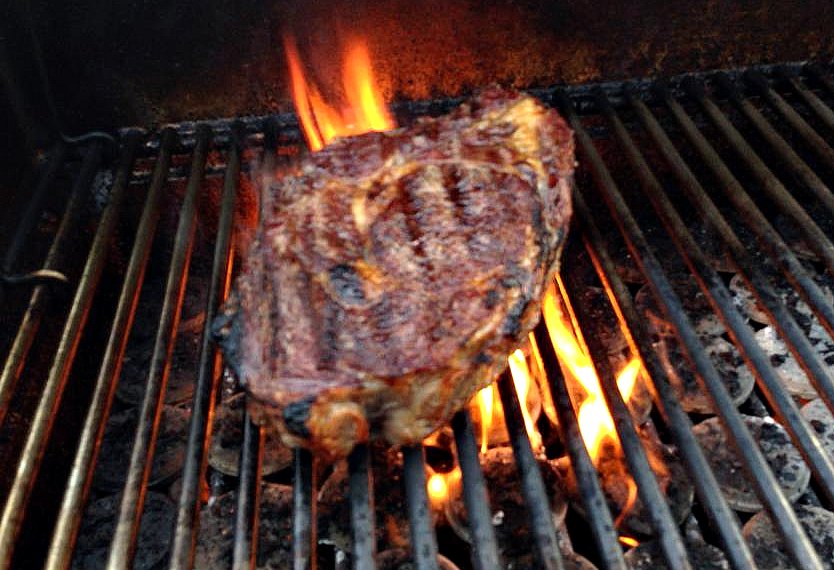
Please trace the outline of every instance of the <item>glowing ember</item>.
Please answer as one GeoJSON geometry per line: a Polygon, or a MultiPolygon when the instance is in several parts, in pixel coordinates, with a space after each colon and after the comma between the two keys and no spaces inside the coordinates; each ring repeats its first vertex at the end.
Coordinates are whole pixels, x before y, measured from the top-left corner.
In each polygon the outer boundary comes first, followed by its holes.
{"type": "Polygon", "coordinates": [[[462,475],[460,467],[456,465],[452,470],[446,473],[435,473],[432,468],[428,466],[429,474],[427,481],[427,492],[432,509],[438,512],[442,511],[452,495],[459,491],[459,487],[462,475]]]}
{"type": "MultiPolygon", "coordinates": [[[[563,313],[557,300],[558,291],[555,284],[550,284],[543,303],[544,318],[552,342],[561,364],[566,367],[569,374],[584,390],[585,398],[578,405],[578,419],[582,436],[589,453],[596,464],[603,443],[609,439],[619,445],[619,441],[612,418],[607,407],[595,372],[591,361],[573,330],[569,316],[563,313]]],[[[629,400],[635,386],[641,366],[639,360],[634,357],[617,377],[617,384],[625,402],[629,400]]]]}
{"type": "Polygon", "coordinates": [[[635,547],[640,545],[639,541],[632,537],[621,535],[619,538],[620,542],[626,546],[631,547],[635,547]]]}
{"type": "Polygon", "coordinates": [[[428,478],[427,487],[429,497],[433,504],[436,503],[442,503],[448,495],[448,486],[445,478],[443,474],[435,473],[428,478]]]}
{"type": "Polygon", "coordinates": [[[317,151],[337,137],[355,135],[373,131],[392,130],[396,125],[387,109],[374,80],[368,49],[363,40],[353,39],[347,43],[342,66],[342,79],[345,101],[341,107],[337,108],[325,102],[320,90],[306,79],[295,40],[292,36],[285,36],[284,43],[292,86],[293,98],[302,128],[312,150],[317,151]]]}

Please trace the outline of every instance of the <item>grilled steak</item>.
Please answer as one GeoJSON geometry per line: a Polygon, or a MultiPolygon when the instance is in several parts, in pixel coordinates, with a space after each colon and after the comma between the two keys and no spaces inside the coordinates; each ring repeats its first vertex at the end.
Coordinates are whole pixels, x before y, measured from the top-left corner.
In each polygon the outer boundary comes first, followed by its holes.
{"type": "Polygon", "coordinates": [[[421,120],[411,127],[341,139],[305,159],[295,172],[280,177],[265,193],[261,226],[233,295],[216,327],[226,358],[248,391],[260,420],[274,422],[288,444],[307,447],[330,458],[345,456],[357,442],[379,437],[393,444],[418,442],[449,419],[479,389],[487,386],[506,365],[506,358],[538,321],[542,290],[554,273],[569,224],[574,157],[572,133],[559,115],[525,94],[493,88],[482,93],[445,117],[421,120]]]}

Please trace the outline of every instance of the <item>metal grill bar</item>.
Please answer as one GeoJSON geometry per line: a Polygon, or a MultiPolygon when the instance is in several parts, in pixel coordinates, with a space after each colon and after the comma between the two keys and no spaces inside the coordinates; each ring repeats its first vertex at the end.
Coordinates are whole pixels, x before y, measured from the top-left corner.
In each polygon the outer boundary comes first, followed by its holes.
{"type": "MultiPolygon", "coordinates": [[[[646,194],[678,247],[680,253],[690,266],[717,313],[728,328],[731,336],[758,379],[771,405],[778,411],[792,436],[824,488],[834,491],[834,467],[812,429],[800,414],[798,407],[782,385],[767,356],[758,344],[732,300],[729,291],[717,273],[709,264],[705,256],[671,203],[613,110],[603,102],[606,114],[614,126],[621,143],[639,174],[646,194]]],[[[675,150],[671,142],[646,107],[630,95],[630,100],[644,126],[652,136],[667,161],[673,165],[676,174],[686,187],[695,189],[702,196],[703,190],[695,177],[675,150]]],[[[778,303],[775,294],[770,301],[778,303]]],[[[743,248],[737,252],[744,253],[743,248]]]]}
{"type": "MultiPolygon", "coordinates": [[[[623,450],[624,457],[637,486],[637,492],[647,509],[650,520],[660,543],[665,559],[671,568],[691,569],[683,541],[669,505],[650,465],[644,449],[634,426],[631,414],[623,400],[604,346],[597,337],[590,335],[585,338],[609,412],[613,419],[623,450]]],[[[581,330],[590,330],[586,327],[592,322],[582,303],[572,303],[570,312],[576,315],[581,330]]],[[[573,282],[572,275],[568,274],[565,285],[571,285],[566,293],[575,298],[578,290],[577,283],[573,282]]],[[[565,298],[564,303],[570,303],[569,298],[565,298]]]]}
{"type": "Polygon", "coordinates": [[[458,460],[462,473],[464,501],[468,518],[470,533],[474,548],[472,555],[474,567],[479,570],[499,569],[501,565],[484,478],[478,455],[479,450],[475,438],[471,418],[468,412],[462,411],[456,414],[452,421],[458,460]]]}
{"type": "MultiPolygon", "coordinates": [[[[723,320],[741,353],[755,373],[769,402],[781,417],[797,446],[811,467],[829,501],[834,505],[834,467],[827,453],[810,425],[800,414],[799,408],[785,389],[766,355],[755,339],[751,330],[730,297],[730,293],[718,274],[711,266],[638,151],[622,127],[613,110],[609,110],[611,121],[618,124],[618,135],[626,146],[632,146],[628,153],[638,160],[645,191],[687,261],[707,294],[717,313],[723,320]]],[[[792,329],[792,340],[804,345],[804,353],[822,375],[814,379],[816,384],[832,384],[819,359],[791,315],[771,289],[767,280],[755,268],[741,243],[727,244],[737,263],[756,283],[759,294],[772,310],[779,311],[784,319],[779,326],[792,329]]],[[[630,101],[641,121],[682,183],[685,190],[697,197],[706,197],[703,189],[655,118],[643,103],[630,96],[630,101]]],[[[732,231],[716,207],[710,203],[704,211],[707,221],[715,226],[722,222],[725,236],[732,236],[732,231]]]]}
{"type": "Polygon", "coordinates": [[[373,486],[368,449],[367,445],[362,444],[357,446],[348,458],[351,517],[351,525],[353,544],[352,554],[353,560],[353,569],[358,570],[371,570],[375,568],[376,546],[374,512],[373,486]]]}
{"type": "MultiPolygon", "coordinates": [[[[709,118],[729,141],[733,149],[743,160],[761,185],[761,188],[782,211],[792,217],[809,242],[809,246],[817,253],[826,265],[830,273],[834,276],[834,246],[817,225],[748,143],[724,115],[708,95],[702,84],[695,80],[685,81],[684,86],[688,91],[700,104],[709,118]]],[[[720,73],[717,77],[723,88],[732,92],[733,98],[743,110],[747,111],[747,118],[760,116],[748,101],[742,101],[732,81],[720,73]]]]}
{"type": "Polygon", "coordinates": [[[708,358],[692,325],[684,313],[683,307],[627,205],[576,114],[571,103],[563,98],[562,109],[575,133],[582,153],[589,164],[600,191],[626,241],[628,247],[646,278],[668,321],[672,324],[688,358],[695,366],[724,425],[728,430],[738,453],[742,457],[759,495],[767,506],[784,537],[793,558],[803,568],[822,568],[820,560],[800,526],[795,514],[780,489],[761,452],[737,412],[717,371],[708,358]]]}
{"type": "Polygon", "coordinates": [[[248,570],[255,567],[258,534],[257,528],[261,472],[264,451],[262,429],[253,423],[248,411],[244,415],[243,441],[241,450],[239,474],[240,478],[238,487],[235,520],[235,532],[233,552],[233,570],[248,570]]]}
{"type": "Polygon", "coordinates": [[[106,565],[109,570],[126,569],[132,565],[147,484],[159,426],[162,399],[164,395],[169,369],[166,363],[170,360],[177,331],[196,224],[196,198],[202,183],[205,164],[212,131],[207,125],[201,125],[197,131],[197,143],[194,151],[189,182],[180,212],[180,220],[178,225],[150,367],[133,443],[126,481],[122,494],[115,533],[106,565]]]}
{"type": "MultiPolygon", "coordinates": [[[[815,153],[825,163],[834,165],[834,151],[822,137],[805,121],[800,114],[779,95],[776,91],[772,89],[768,80],[759,72],[751,70],[745,73],[744,78],[779,114],[801,137],[807,144],[809,149],[815,153]]],[[[831,191],[804,161],[790,147],[785,140],[779,137],[781,141],[786,143],[784,149],[791,165],[807,184],[812,184],[819,190],[817,195],[826,206],[830,212],[834,213],[834,196],[831,191]]],[[[782,147],[780,142],[780,153],[782,147]]]]}
{"type": "MultiPolygon", "coordinates": [[[[2,425],[18,379],[23,370],[29,350],[36,337],[49,297],[49,288],[43,284],[35,285],[26,311],[0,375],[0,425],[2,425]]],[[[72,236],[77,230],[83,211],[84,197],[90,186],[101,159],[101,150],[90,150],[85,157],[81,170],[75,182],[61,222],[43,265],[45,269],[57,271],[61,269],[72,248],[72,236]]],[[[9,255],[8,260],[18,255],[9,255]]],[[[29,233],[22,230],[20,234],[29,233]]]]}
{"type": "MultiPolygon", "coordinates": [[[[677,128],[697,152],[735,208],[829,332],[834,332],[834,308],[671,92],[660,86],[655,89],[674,123],[669,128],[645,103],[645,94],[606,85],[609,100],[624,104],[659,150],[664,167],[727,246],[740,273],[830,409],[834,410],[834,379],[749,252],[716,207],[668,135],[677,128]]],[[[565,95],[555,95],[576,132],[583,164],[593,176],[632,253],[716,404],[717,410],[799,567],[812,568],[820,562],[725,390],[657,259],[647,254],[649,246],[620,195],[615,181],[565,95]]],[[[594,128],[612,134],[649,198],[756,376],[769,409],[774,410],[812,469],[822,501],[834,504],[834,467],[814,431],[801,416],[736,309],[731,306],[726,287],[702,253],[660,186],[660,172],[623,124],[624,112],[598,99],[610,126],[594,128]]],[[[45,566],[51,570],[68,566],[132,320],[156,220],[151,220],[169,176],[180,176],[180,167],[168,171],[176,133],[165,132],[112,325],[99,373],[45,566]]],[[[654,384],[664,424],[681,453],[698,498],[734,569],[754,567],[752,555],[692,432],[692,424],[675,397],[642,319],[637,313],[580,191],[574,199],[582,238],[634,351],[639,354],[654,384]]],[[[188,188],[177,239],[166,288],[166,298],[149,376],[152,386],[143,403],[144,424],[138,430],[131,461],[132,506],[120,505],[120,523],[110,553],[112,567],[126,567],[134,550],[165,385],[190,256],[194,217],[193,197],[202,185],[211,130],[199,125],[184,137],[189,145],[195,137],[188,188]]],[[[213,313],[228,287],[231,259],[231,219],[242,160],[242,144],[232,127],[206,321],[203,331],[188,448],[170,568],[192,567],[202,484],[219,370],[215,352],[206,335],[213,313]]],[[[534,331],[559,417],[559,430],[568,453],[602,567],[625,568],[623,552],[595,470],[579,435],[577,420],[544,324],[534,331]]],[[[592,336],[587,341],[632,472],[666,558],[674,568],[687,567],[687,553],[679,530],[660,491],[603,349],[592,336]]],[[[502,375],[499,386],[535,544],[543,568],[563,567],[547,498],[509,374],[502,375]]],[[[470,418],[463,412],[452,421],[475,568],[499,568],[501,562],[470,418]]],[[[246,413],[239,477],[233,559],[236,570],[256,566],[264,435],[246,413]]],[[[353,545],[349,556],[354,568],[373,568],[376,564],[373,476],[367,447],[358,448],[348,460],[353,545]]],[[[799,226],[809,217],[696,79],[686,83],[704,113],[779,207],[787,205],[799,226]]],[[[404,450],[406,491],[414,559],[418,568],[438,568],[437,543],[427,499],[423,449],[418,445],[404,450]]],[[[316,465],[310,452],[295,451],[293,541],[294,569],[316,567],[316,465]]],[[[821,160],[830,160],[831,146],[761,77],[749,73],[745,78],[821,160]]],[[[39,427],[38,444],[42,453],[63,389],[73,356],[57,355],[34,424],[39,427]]],[[[793,159],[780,143],[788,144],[752,105],[757,101],[737,94],[742,116],[769,147],[762,156],[793,159]],[[764,122],[750,121],[744,107],[749,106],[764,122]]],[[[263,182],[271,179],[276,158],[275,143],[298,144],[295,126],[267,120],[254,125],[264,132],[263,182]]],[[[824,124],[831,127],[832,109],[797,76],[780,69],[785,82],[824,124]]],[[[0,540],[10,527],[12,547],[23,517],[6,520],[16,501],[21,510],[29,501],[25,494],[7,501],[0,527],[0,540]]],[[[810,244],[831,271],[834,248],[828,235],[822,244],[812,237],[823,230],[815,226],[806,232],[810,244]]],[[[76,343],[84,327],[76,295],[63,340],[76,343]]],[[[123,138],[123,155],[115,187],[128,185],[132,161],[125,156],[131,137],[123,138]]],[[[586,285],[577,274],[568,274],[562,302],[567,303],[586,285]]],[[[36,460],[23,489],[19,472],[12,489],[29,493],[40,469],[40,455],[26,456],[36,460]]],[[[89,187],[97,166],[84,166],[74,185],[80,197],[89,187]]],[[[811,188],[830,194],[820,176],[799,175],[802,164],[788,168],[811,188]]],[[[52,157],[42,170],[41,187],[63,160],[52,157]]],[[[109,213],[104,213],[87,265],[105,263],[93,254],[109,213]]],[[[0,401],[11,398],[17,373],[5,384],[0,380],[0,401]]],[[[577,321],[584,326],[592,316],[582,305],[574,306],[577,321]]],[[[822,88],[834,90],[827,70],[817,70],[822,88]]],[[[11,565],[12,552],[0,541],[0,555],[11,565]]],[[[25,365],[26,353],[6,363],[25,365]]],[[[90,288],[88,307],[96,286],[82,280],[90,288]]],[[[65,220],[73,210],[71,197],[65,220]]],[[[813,78],[813,65],[804,70],[813,78]]]]}
{"type": "MultiPolygon", "coordinates": [[[[794,284],[829,333],[834,335],[834,310],[819,287],[813,280],[772,225],[717,155],[706,151],[704,145],[695,146],[703,154],[708,165],[718,177],[727,196],[737,209],[746,213],[743,219],[758,238],[765,249],[783,269],[789,280],[794,284]]],[[[753,158],[753,151],[706,93],[703,85],[693,82],[685,82],[685,87],[703,107],[706,113],[733,145],[737,151],[742,144],[748,149],[740,152],[752,157],[748,164],[757,177],[765,176],[775,184],[780,186],[782,193],[786,191],[758,157],[753,158]]],[[[813,241],[808,244],[829,266],[829,272],[834,273],[822,252],[821,246],[813,241]]]]}
{"type": "MultiPolygon", "coordinates": [[[[682,108],[667,91],[661,91],[660,96],[672,112],[686,137],[718,179],[725,194],[739,211],[744,212],[742,219],[748,220],[748,224],[783,271],[787,279],[792,282],[827,330],[832,331],[834,311],[824,294],[740,184],[717,153],[700,132],[682,108]]],[[[750,278],[765,307],[774,313],[771,319],[798,352],[797,356],[809,371],[811,379],[830,407],[834,404],[834,392],[831,380],[815,351],[808,345],[803,333],[794,326],[795,321],[778,299],[767,300],[770,288],[758,270],[753,270],[755,263],[748,261],[745,249],[725,220],[711,203],[701,188],[691,185],[685,185],[693,202],[708,216],[716,215],[711,220],[727,245],[732,249],[735,260],[750,278]]]]}
{"type": "Polygon", "coordinates": [[[780,68],[776,71],[778,76],[789,83],[794,90],[802,99],[805,104],[813,111],[817,118],[831,130],[834,131],[834,112],[812,91],[807,87],[799,76],[786,68],[780,68]]]}
{"type": "Polygon", "coordinates": [[[504,411],[506,425],[521,480],[521,488],[530,517],[532,533],[536,546],[539,562],[543,568],[560,570],[564,568],[548,499],[541,473],[527,433],[518,397],[509,371],[505,371],[498,379],[498,389],[504,411]]]}
{"type": "Polygon", "coordinates": [[[605,568],[614,569],[623,569],[627,568],[618,539],[618,535],[599,480],[598,475],[582,439],[577,417],[554,350],[544,323],[540,322],[534,332],[537,345],[544,363],[548,371],[547,377],[558,417],[561,434],[567,448],[583,505],[588,515],[588,521],[591,526],[595,542],[605,568]]]}
{"type": "Polygon", "coordinates": [[[192,407],[187,449],[178,508],[177,520],[169,568],[191,568],[193,559],[199,513],[200,491],[206,469],[207,457],[206,450],[211,431],[215,400],[222,369],[221,359],[211,339],[211,327],[221,302],[227,297],[231,282],[231,272],[233,263],[232,226],[239,182],[241,146],[239,127],[234,127],[231,134],[231,147],[229,151],[215,245],[210,286],[206,303],[206,316],[203,330],[194,397],[192,407]]]}
{"type": "Polygon", "coordinates": [[[404,481],[406,488],[406,493],[411,534],[411,546],[415,565],[417,570],[438,570],[438,551],[431,513],[429,506],[426,488],[425,460],[424,451],[422,445],[404,447],[402,451],[404,462],[404,481]]]}
{"type": "MultiPolygon", "coordinates": [[[[99,373],[62,503],[49,551],[46,568],[56,570],[69,567],[76,536],[91,482],[95,462],[121,367],[129,331],[132,325],[139,293],[149,257],[162,200],[164,183],[166,179],[171,147],[175,139],[175,132],[169,129],[163,135],[156,173],[148,193],[124,281],[110,334],[99,373]]],[[[135,131],[126,137],[125,152],[133,156],[142,136],[135,131]]]]}
{"type": "Polygon", "coordinates": [[[317,541],[316,536],[316,502],[315,498],[316,480],[315,472],[316,462],[311,452],[305,449],[295,449],[293,497],[294,510],[293,533],[293,570],[311,570],[316,568],[317,541]]]}
{"type": "Polygon", "coordinates": [[[627,326],[625,330],[634,337],[632,344],[638,352],[658,395],[661,410],[691,474],[695,490],[708,515],[719,532],[729,561],[736,570],[754,567],[752,555],[740,531],[738,518],[729,507],[721,492],[717,481],[692,431],[692,424],[672,390],[668,377],[655,352],[649,349],[652,345],[651,338],[643,320],[639,316],[627,288],[621,279],[608,252],[608,248],[583,197],[576,192],[574,204],[583,229],[583,236],[598,275],[608,291],[616,311],[627,326]]]}
{"type": "MultiPolygon", "coordinates": [[[[125,196],[133,158],[126,153],[119,165],[116,182],[111,193],[110,201],[103,214],[91,246],[53,362],[33,419],[16,471],[15,477],[4,506],[0,527],[0,568],[10,568],[14,545],[40,466],[41,460],[53,427],[54,421],[76,353],[80,339],[106,260],[106,252],[120,216],[125,196]]],[[[89,184],[101,157],[102,145],[97,142],[90,147],[90,160],[85,162],[84,174],[89,175],[82,182],[89,184]]]]}

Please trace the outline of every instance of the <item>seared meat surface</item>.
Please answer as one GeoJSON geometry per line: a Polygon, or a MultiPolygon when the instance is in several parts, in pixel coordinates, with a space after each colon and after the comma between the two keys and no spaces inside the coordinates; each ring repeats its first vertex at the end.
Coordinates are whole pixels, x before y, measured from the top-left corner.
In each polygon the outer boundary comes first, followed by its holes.
{"type": "Polygon", "coordinates": [[[415,443],[443,424],[479,389],[489,385],[506,364],[506,356],[521,343],[539,318],[540,296],[556,269],[569,224],[574,157],[572,133],[558,114],[528,96],[496,88],[483,92],[443,118],[422,120],[408,128],[341,139],[303,160],[295,172],[280,177],[266,192],[261,227],[218,328],[225,354],[248,391],[259,419],[275,423],[288,444],[304,446],[331,458],[345,456],[357,442],[381,438],[393,444],[415,443]]]}

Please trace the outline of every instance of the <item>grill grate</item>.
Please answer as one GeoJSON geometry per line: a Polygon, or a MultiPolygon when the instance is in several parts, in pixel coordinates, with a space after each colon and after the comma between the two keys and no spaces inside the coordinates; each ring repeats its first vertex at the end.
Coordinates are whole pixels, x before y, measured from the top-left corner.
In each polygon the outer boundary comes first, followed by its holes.
{"type": "MultiPolygon", "coordinates": [[[[725,274],[695,234],[693,219],[703,223],[720,244],[828,408],[834,412],[834,383],[828,366],[776,289],[784,282],[793,287],[828,334],[834,337],[834,306],[818,282],[824,272],[834,277],[834,196],[828,186],[834,178],[834,81],[828,68],[811,64],[645,82],[536,91],[542,100],[559,108],[576,132],[579,162],[573,250],[584,248],[650,378],[659,414],[653,418],[678,451],[698,498],[700,524],[735,569],[754,568],[754,555],[692,429],[697,418],[682,409],[623,269],[622,241],[696,372],[760,500],[772,518],[796,567],[825,568],[829,553],[816,552],[703,345],[657,240],[670,241],[754,376],[763,404],[786,429],[812,474],[814,495],[825,508],[834,508],[834,459],[801,411],[732,296],[725,274]],[[603,231],[609,219],[620,233],[603,231]]],[[[244,182],[260,160],[268,174],[299,151],[302,139],[291,116],[183,125],[151,135],[133,129],[123,132],[115,154],[104,140],[77,149],[57,145],[43,162],[28,206],[2,260],[7,285],[0,292],[15,326],[8,331],[6,359],[0,380],[0,424],[10,463],[0,528],[0,568],[23,567],[69,568],[138,306],[158,234],[172,180],[185,183],[142,400],[106,562],[107,569],[133,567],[168,377],[193,256],[200,197],[213,179],[220,185],[211,268],[181,484],[167,566],[173,569],[193,566],[214,410],[221,393],[223,365],[209,337],[211,323],[229,290],[235,261],[235,218],[244,182]],[[134,193],[143,199],[128,259],[118,281],[118,299],[106,317],[90,318],[106,293],[108,253],[134,193]],[[74,180],[50,249],[36,266],[48,271],[25,274],[34,254],[25,250],[62,170],[74,180]],[[47,364],[35,362],[41,337],[49,337],[46,316],[60,306],[61,288],[73,291],[47,364]],[[107,331],[94,357],[93,379],[81,384],[79,347],[94,326],[107,331]],[[100,216],[87,198],[104,164],[114,164],[112,189],[100,216]],[[67,389],[85,393],[75,433],[60,433],[67,389]],[[61,503],[42,515],[34,510],[43,481],[61,491],[61,503]],[[32,414],[21,431],[11,413],[29,400],[32,414]],[[94,227],[91,245],[83,260],[76,251],[77,238],[94,227]],[[55,447],[70,441],[70,460],[52,460],[55,447]],[[72,285],[51,284],[65,273],[72,285]],[[50,543],[38,550],[38,535],[50,543]]],[[[568,456],[590,532],[587,555],[602,568],[627,568],[615,521],[579,431],[579,423],[544,323],[534,331],[558,418],[560,440],[568,456]]],[[[663,493],[599,337],[585,335],[639,497],[669,568],[697,567],[683,531],[663,493]]],[[[538,564],[545,569],[571,567],[550,509],[545,486],[509,372],[497,380],[538,564]]],[[[471,566],[484,569],[504,567],[471,418],[460,411],[451,422],[472,543],[471,566]]],[[[255,567],[265,434],[245,414],[230,565],[237,569],[255,567]]],[[[376,568],[374,473],[369,447],[359,446],[347,460],[353,568],[376,568]]],[[[322,468],[308,451],[294,450],[292,543],[294,568],[314,568],[317,558],[317,496],[322,468]]],[[[414,564],[419,569],[438,568],[438,546],[426,489],[425,453],[421,446],[403,448],[403,474],[414,564]]],[[[566,252],[560,301],[584,330],[592,330],[595,314],[579,300],[589,281],[566,252]]],[[[424,114],[440,114],[459,101],[403,104],[394,110],[402,124],[424,114]]]]}

